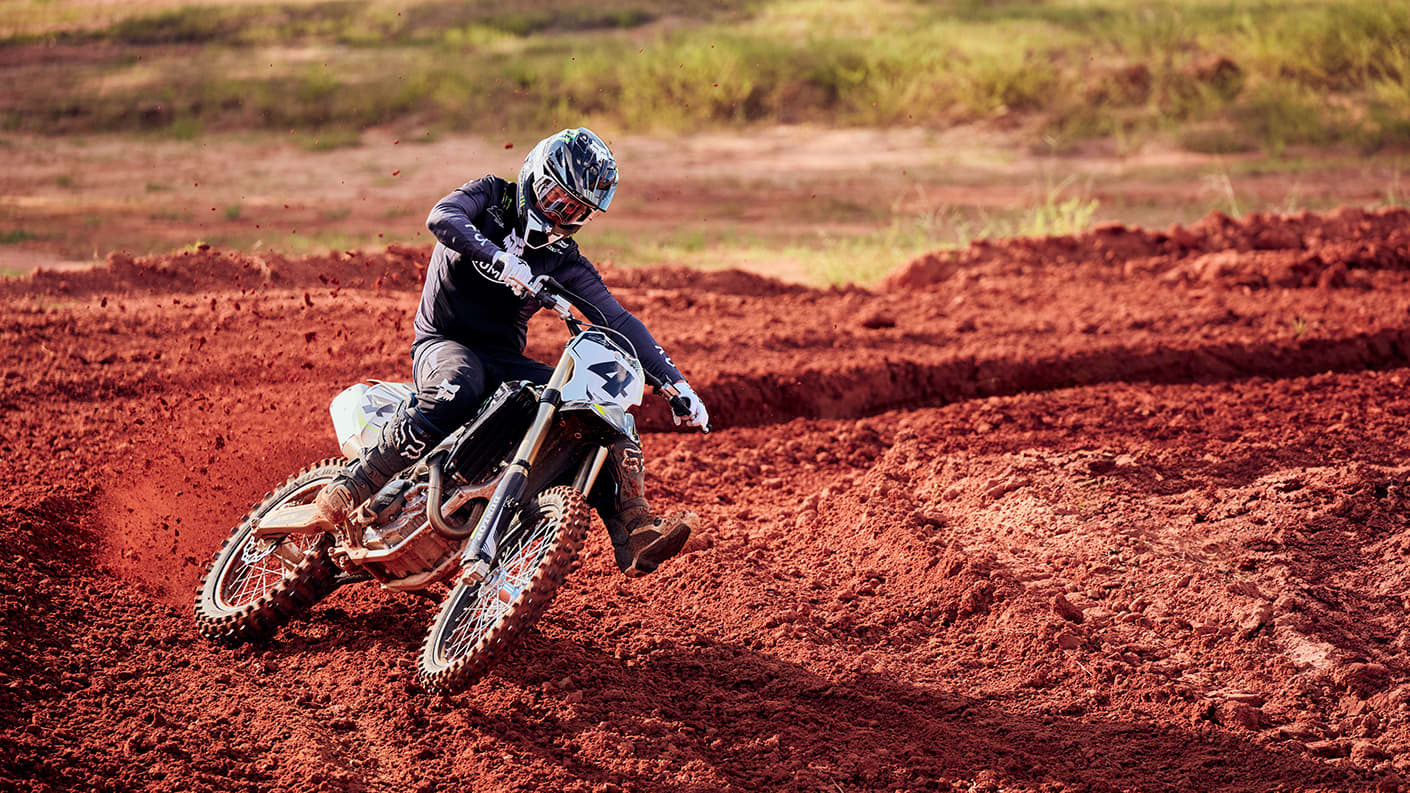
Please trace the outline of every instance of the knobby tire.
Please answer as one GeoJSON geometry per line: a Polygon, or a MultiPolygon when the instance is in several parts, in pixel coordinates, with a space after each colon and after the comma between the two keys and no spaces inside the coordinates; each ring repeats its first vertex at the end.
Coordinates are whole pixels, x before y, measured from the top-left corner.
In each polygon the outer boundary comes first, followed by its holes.
{"type": "Polygon", "coordinates": [[[268,558],[271,552],[253,562],[248,557],[259,557],[260,544],[252,545],[253,521],[278,505],[295,499],[305,503],[324,484],[342,471],[345,461],[333,458],[307,466],[269,494],[244,517],[214,557],[210,567],[196,591],[194,608],[198,633],[209,639],[230,645],[267,639],[292,618],[308,609],[335,589],[338,569],[327,554],[332,541],[326,533],[311,537],[290,537],[279,541],[303,553],[303,558],[291,567],[281,563],[277,580],[268,558]],[[256,564],[263,565],[260,569],[261,579],[248,585],[245,579],[256,564]],[[232,583],[231,575],[235,575],[241,585],[235,593],[226,592],[232,583]],[[227,602],[231,596],[239,602],[227,602]]]}
{"type": "Polygon", "coordinates": [[[548,606],[566,575],[575,567],[588,530],[590,512],[582,493],[569,487],[555,487],[537,494],[513,518],[502,539],[498,561],[484,581],[468,585],[459,582],[452,589],[428,631],[419,665],[420,681],[427,691],[444,694],[462,690],[483,675],[514,646],[521,635],[548,606]],[[553,521],[551,531],[542,524],[546,520],[553,521]],[[535,537],[543,537],[542,547],[535,544],[535,537]],[[491,621],[480,624],[487,615],[491,621]]]}

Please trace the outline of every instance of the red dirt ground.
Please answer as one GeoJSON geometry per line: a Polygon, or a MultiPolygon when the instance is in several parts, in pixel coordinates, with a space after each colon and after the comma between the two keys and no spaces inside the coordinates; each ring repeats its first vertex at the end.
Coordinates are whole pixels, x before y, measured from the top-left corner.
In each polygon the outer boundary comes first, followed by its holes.
{"type": "MultiPolygon", "coordinates": [[[[675,433],[659,404],[642,412],[654,504],[701,511],[710,531],[658,575],[630,582],[614,572],[603,531],[519,655],[462,696],[439,699],[417,688],[413,664],[434,604],[362,585],[339,592],[263,647],[227,650],[196,638],[188,599],[207,559],[245,508],[295,468],[336,451],[325,405],[340,388],[362,377],[409,378],[408,341],[425,249],[290,259],[213,250],[142,260],[113,255],[105,269],[37,275],[0,284],[0,488],[0,714],[0,790],[1112,791],[1403,790],[1410,767],[1410,508],[1406,380],[1410,375],[1410,212],[1342,210],[1326,216],[1211,218],[1163,233],[1112,226],[1075,237],[985,243],[916,261],[878,289],[808,290],[741,273],[608,270],[609,285],[650,325],[711,405],[716,434],[675,433]]],[[[562,333],[543,317],[530,351],[551,360],[562,333]]]]}

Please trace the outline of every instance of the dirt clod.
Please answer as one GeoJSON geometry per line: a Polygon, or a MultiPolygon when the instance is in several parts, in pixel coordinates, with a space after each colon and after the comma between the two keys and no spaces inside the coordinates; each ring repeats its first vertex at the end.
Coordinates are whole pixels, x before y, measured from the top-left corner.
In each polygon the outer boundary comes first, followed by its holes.
{"type": "Polygon", "coordinates": [[[1055,613],[1065,619],[1074,622],[1079,623],[1083,622],[1084,618],[1083,611],[1070,602],[1065,595],[1059,593],[1054,597],[1052,606],[1055,613]]]}

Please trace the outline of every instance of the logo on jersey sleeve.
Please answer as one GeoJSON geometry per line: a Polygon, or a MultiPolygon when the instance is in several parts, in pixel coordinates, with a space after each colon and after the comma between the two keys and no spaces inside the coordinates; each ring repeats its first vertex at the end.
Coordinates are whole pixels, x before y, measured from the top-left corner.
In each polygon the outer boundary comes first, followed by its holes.
{"type": "Polygon", "coordinates": [[[663,348],[659,344],[654,347],[658,353],[665,362],[672,367],[677,368],[673,361],[663,348]]]}
{"type": "Polygon", "coordinates": [[[506,238],[503,247],[505,251],[515,256],[522,258],[525,246],[525,241],[520,236],[517,230],[512,230],[506,238]]]}

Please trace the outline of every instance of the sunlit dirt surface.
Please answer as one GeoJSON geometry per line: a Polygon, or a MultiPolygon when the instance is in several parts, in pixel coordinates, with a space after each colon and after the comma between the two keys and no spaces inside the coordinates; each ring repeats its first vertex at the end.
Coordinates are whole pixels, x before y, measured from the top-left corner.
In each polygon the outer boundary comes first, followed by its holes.
{"type": "MultiPolygon", "coordinates": [[[[1410,761],[1408,364],[1410,360],[1410,212],[1343,210],[1322,216],[1222,218],[1160,232],[1111,226],[1073,238],[996,242],[917,261],[875,289],[813,290],[743,273],[608,269],[608,284],[656,333],[711,405],[715,434],[677,433],[658,403],[641,411],[653,504],[700,511],[708,529],[656,576],[630,581],[617,574],[600,525],[578,570],[514,658],[462,696],[431,697],[416,686],[414,660],[435,604],[361,585],[339,591],[263,647],[224,650],[195,636],[189,598],[207,560],[247,507],[302,464],[336,453],[325,405],[357,378],[408,379],[410,329],[425,248],[297,259],[217,250],[138,260],[116,254],[98,270],[40,274],[0,284],[0,486],[0,714],[0,790],[1082,791],[1401,790],[1410,761]]],[[[530,352],[551,361],[564,337],[555,319],[537,318],[530,352]]]]}

